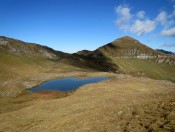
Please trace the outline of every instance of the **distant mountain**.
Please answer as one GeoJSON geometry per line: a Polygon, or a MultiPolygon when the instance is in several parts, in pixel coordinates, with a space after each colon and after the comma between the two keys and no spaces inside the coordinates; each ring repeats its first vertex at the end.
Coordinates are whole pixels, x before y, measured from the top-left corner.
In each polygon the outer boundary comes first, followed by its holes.
{"type": "Polygon", "coordinates": [[[86,50],[83,50],[79,51],[75,54],[82,55],[89,55],[93,53],[93,51],[86,50]]]}
{"type": "Polygon", "coordinates": [[[156,49],[156,51],[158,51],[171,56],[175,56],[175,53],[171,52],[172,51],[168,51],[161,49],[156,49]]]}

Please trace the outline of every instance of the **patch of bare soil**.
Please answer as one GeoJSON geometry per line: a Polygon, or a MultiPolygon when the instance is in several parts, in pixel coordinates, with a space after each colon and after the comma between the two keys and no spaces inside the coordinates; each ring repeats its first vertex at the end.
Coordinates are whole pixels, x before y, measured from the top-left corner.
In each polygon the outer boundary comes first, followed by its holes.
{"type": "MultiPolygon", "coordinates": [[[[93,84],[89,84],[82,87],[72,93],[68,96],[61,98],[57,98],[57,94],[53,93],[53,98],[44,97],[48,94],[47,92],[41,93],[37,93],[42,95],[40,99],[35,99],[31,101],[25,101],[25,99],[20,103],[24,105],[30,103],[30,105],[14,111],[4,112],[0,113],[0,131],[24,131],[31,132],[36,131],[51,132],[49,131],[57,132],[57,131],[61,132],[74,131],[78,132],[95,131],[105,132],[107,131],[111,132],[122,131],[131,131],[138,132],[143,131],[147,132],[156,131],[175,131],[175,84],[167,81],[162,81],[154,80],[146,78],[136,78],[129,76],[122,75],[118,75],[110,80],[93,84]]],[[[15,105],[13,102],[11,108],[15,105]]],[[[32,98],[36,97],[34,94],[32,98]]]]}

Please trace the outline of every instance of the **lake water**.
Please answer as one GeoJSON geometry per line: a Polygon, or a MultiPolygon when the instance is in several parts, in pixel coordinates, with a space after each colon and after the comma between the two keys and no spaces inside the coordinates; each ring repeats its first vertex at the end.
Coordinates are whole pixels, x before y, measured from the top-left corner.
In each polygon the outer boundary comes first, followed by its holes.
{"type": "Polygon", "coordinates": [[[29,91],[35,92],[39,91],[48,90],[52,90],[66,92],[73,90],[80,87],[81,86],[87,84],[94,83],[102,81],[109,79],[105,77],[95,77],[93,78],[80,79],[74,78],[68,78],[53,80],[46,82],[36,87],[29,89],[29,91]]]}

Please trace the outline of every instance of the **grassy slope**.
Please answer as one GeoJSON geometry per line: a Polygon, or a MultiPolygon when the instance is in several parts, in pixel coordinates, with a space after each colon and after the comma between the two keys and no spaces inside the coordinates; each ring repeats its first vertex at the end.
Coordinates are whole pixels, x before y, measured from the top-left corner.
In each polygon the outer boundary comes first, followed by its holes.
{"type": "MultiPolygon", "coordinates": [[[[127,36],[126,37],[120,38],[112,42],[97,49],[98,50],[104,54],[106,56],[112,59],[113,62],[119,67],[120,71],[136,76],[144,76],[149,77],[155,79],[170,80],[174,82],[175,82],[175,66],[170,65],[166,64],[158,64],[157,65],[156,60],[149,60],[151,61],[146,60],[142,60],[134,58],[134,56],[136,56],[140,54],[144,54],[156,56],[159,55],[163,55],[165,54],[156,51],[144,45],[138,41],[134,39],[127,36]],[[120,57],[124,57],[127,56],[131,58],[118,58],[120,57]]],[[[169,57],[170,60],[174,58],[169,57]]]]}
{"type": "Polygon", "coordinates": [[[54,63],[53,62],[45,58],[38,56],[36,57],[18,56],[7,54],[0,54],[0,80],[3,81],[4,81],[8,79],[13,79],[28,76],[40,72],[46,68],[47,68],[54,63]]]}
{"type": "Polygon", "coordinates": [[[175,82],[175,66],[166,64],[158,64],[154,62],[150,62],[146,60],[143,60],[131,58],[127,59],[128,58],[113,58],[113,60],[120,68],[120,70],[126,73],[128,73],[132,75],[139,76],[144,76],[149,77],[155,79],[170,80],[174,82],[175,82]]]}
{"type": "Polygon", "coordinates": [[[1,52],[0,55],[0,96],[15,96],[19,94],[21,94],[22,91],[27,88],[32,87],[41,83],[48,80],[63,76],[64,74],[79,70],[79,68],[69,65],[62,63],[58,60],[53,60],[45,58],[41,56],[36,56],[32,57],[26,56],[18,56],[9,54],[5,54],[1,52]]]}

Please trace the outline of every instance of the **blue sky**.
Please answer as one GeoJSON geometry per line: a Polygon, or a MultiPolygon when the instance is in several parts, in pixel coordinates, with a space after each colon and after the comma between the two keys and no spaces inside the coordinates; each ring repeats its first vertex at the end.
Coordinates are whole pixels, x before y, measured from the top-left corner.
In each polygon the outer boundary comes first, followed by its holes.
{"type": "Polygon", "coordinates": [[[175,52],[175,0],[0,0],[0,35],[18,39],[28,42],[32,42],[42,44],[61,51],[72,53],[84,49],[93,50],[105,44],[123,36],[130,36],[135,38],[154,49],[159,48],[175,52]]]}

